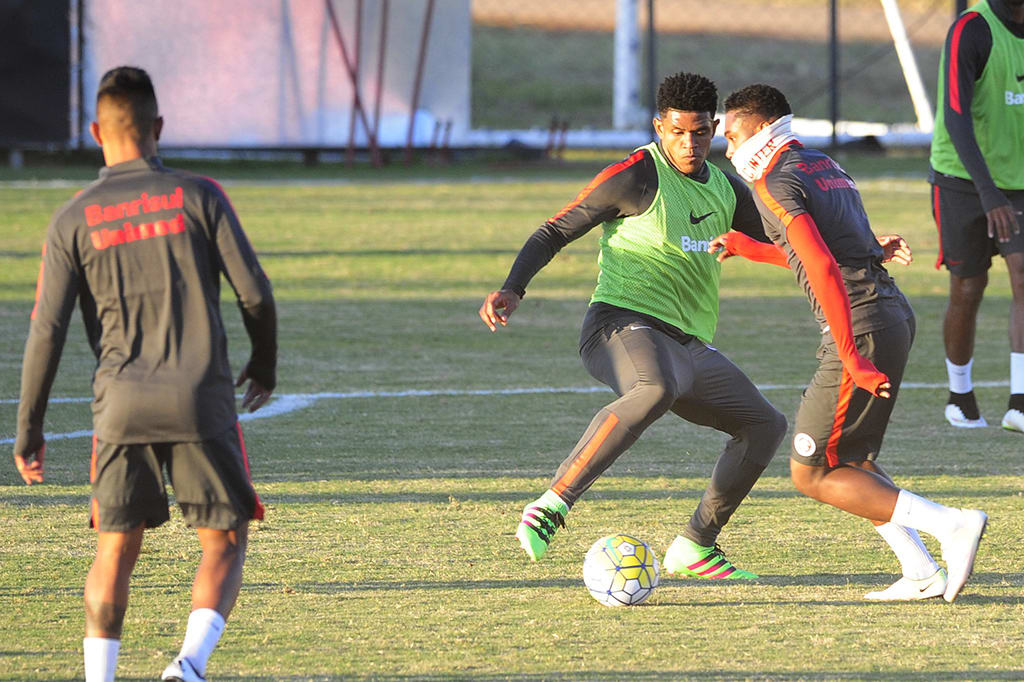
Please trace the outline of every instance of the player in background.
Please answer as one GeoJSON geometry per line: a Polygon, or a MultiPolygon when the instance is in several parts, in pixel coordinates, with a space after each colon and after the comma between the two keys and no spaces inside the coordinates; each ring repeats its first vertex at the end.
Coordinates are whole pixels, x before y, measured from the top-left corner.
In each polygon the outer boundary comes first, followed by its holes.
{"type": "Polygon", "coordinates": [[[818,369],[804,393],[796,417],[790,463],[791,477],[797,489],[807,496],[872,521],[902,563],[903,576],[888,589],[866,595],[871,600],[909,600],[941,596],[953,602],[969,576],[988,517],[981,511],[945,507],[896,486],[876,462],[914,337],[915,321],[913,310],[882,264],[890,260],[909,265],[912,256],[905,242],[896,235],[874,236],[854,181],[827,154],[803,147],[790,128],[792,113],[784,94],[769,85],[751,85],[726,98],[725,133],[728,142],[727,155],[743,177],[755,184],[756,201],[773,244],[761,244],[736,231],[720,235],[710,242],[720,261],[735,255],[792,269],[809,300],[822,334],[818,369]],[[922,543],[917,531],[928,532],[940,541],[948,573],[940,568],[922,543]]]}
{"type": "Polygon", "coordinates": [[[1010,396],[1002,424],[1004,429],[1024,433],[1024,236],[1021,232],[1024,209],[1024,0],[983,0],[962,14],[949,30],[939,67],[936,121],[930,156],[933,215],[940,235],[940,250],[936,268],[944,263],[950,275],[949,301],[942,327],[950,392],[944,415],[953,426],[971,428],[987,426],[973,394],[972,370],[977,316],[987,283],[993,254],[1002,254],[1008,270],[1012,295],[1009,326],[1010,348],[1010,396]]]}
{"type": "Polygon", "coordinates": [[[517,309],[532,277],[566,244],[601,226],[598,282],[581,327],[580,350],[583,363],[592,376],[611,387],[619,398],[601,409],[557,471],[548,492],[526,506],[516,534],[529,559],[540,560],[571,507],[595,481],[657,419],[669,411],[693,423],[712,427],[731,435],[713,470],[710,482],[687,526],[668,548],[663,565],[668,573],[715,579],[750,579],[758,576],[733,566],[716,543],[720,532],[772,458],[786,430],[785,419],[735,365],[710,345],[717,324],[720,265],[706,250],[709,239],[730,226],[765,239],[759,215],[745,183],[706,162],[715,128],[718,97],[714,83],[701,75],[680,72],[660,83],[654,127],[659,139],[634,151],[629,157],[604,169],[565,207],[536,230],[521,249],[502,288],[489,294],[478,313],[493,332],[517,309]]]}
{"type": "Polygon", "coordinates": [[[169,520],[163,468],[167,470],[185,520],[196,529],[203,552],[192,588],[192,607],[181,652],[163,672],[163,680],[202,681],[210,653],[218,641],[240,589],[249,519],[262,517],[263,509],[252,483],[235,407],[234,387],[249,382],[241,405],[255,411],[268,400],[276,383],[276,312],[270,285],[226,195],[214,180],[164,168],[156,152],[163,123],[150,77],[141,69],[121,66],[106,73],[99,84],[92,135],[103,150],[105,165],[97,180],[57,211],[47,230],[36,300],[25,350],[14,460],[27,485],[44,481],[44,415],[75,302],[79,302],[90,346],[98,359],[94,374],[91,526],[97,530],[97,551],[85,585],[84,677],[89,681],[113,681],[132,572],[141,549],[144,530],[169,520]],[[252,346],[251,357],[235,383],[232,379],[219,301],[222,272],[234,290],[252,346]]]}

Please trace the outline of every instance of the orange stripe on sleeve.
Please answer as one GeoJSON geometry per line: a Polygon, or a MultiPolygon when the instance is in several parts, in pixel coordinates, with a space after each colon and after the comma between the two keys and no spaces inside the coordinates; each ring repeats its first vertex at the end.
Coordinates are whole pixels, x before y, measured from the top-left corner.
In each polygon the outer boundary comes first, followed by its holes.
{"type": "Polygon", "coordinates": [[[763,176],[755,182],[755,189],[763,202],[768,209],[781,220],[784,227],[788,227],[793,220],[795,218],[783,208],[774,197],[767,188],[764,176],[763,176]]]}
{"type": "Polygon", "coordinates": [[[611,412],[598,429],[594,436],[575,459],[567,471],[552,488],[555,493],[560,495],[575,479],[586,465],[590,462],[596,452],[605,441],[611,432],[619,422],[618,417],[611,412]]]}
{"type": "Polygon", "coordinates": [[[635,153],[626,159],[610,166],[597,175],[574,199],[556,214],[547,220],[550,222],[560,218],[584,201],[597,187],[610,178],[628,168],[643,159],[645,151],[641,150],[635,153]]]}
{"type": "Polygon", "coordinates": [[[29,319],[35,320],[44,279],[45,260],[46,250],[46,243],[44,242],[42,249],[42,253],[39,272],[37,279],[37,282],[34,306],[29,319]]]}
{"type": "Polygon", "coordinates": [[[766,178],[768,174],[775,166],[781,158],[782,152],[795,147],[802,147],[801,143],[792,141],[787,144],[776,151],[765,170],[762,176],[754,183],[755,189],[759,196],[772,213],[779,217],[784,226],[788,227],[789,223],[793,220],[793,216],[786,211],[771,194],[766,185],[766,178]]]}

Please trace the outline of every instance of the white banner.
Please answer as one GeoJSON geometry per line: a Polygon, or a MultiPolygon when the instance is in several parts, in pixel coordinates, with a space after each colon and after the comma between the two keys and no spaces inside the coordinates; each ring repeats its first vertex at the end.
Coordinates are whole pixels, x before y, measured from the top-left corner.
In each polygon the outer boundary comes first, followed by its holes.
{"type": "MultiPolygon", "coordinates": [[[[354,90],[333,29],[326,3],[322,0],[91,0],[85,3],[84,100],[87,124],[93,120],[98,79],[110,68],[121,65],[140,66],[152,76],[165,125],[161,145],[183,147],[262,147],[347,146],[350,138],[354,90]]],[[[357,0],[333,0],[334,13],[353,68],[358,60],[359,94],[368,124],[377,131],[378,145],[401,148],[406,142],[428,0],[364,0],[360,32],[356,30],[357,0]],[[383,77],[378,81],[383,25],[383,77]]],[[[469,130],[470,32],[470,0],[436,0],[431,17],[412,142],[419,147],[430,144],[439,125],[450,124],[453,142],[469,130]]],[[[355,145],[365,148],[369,142],[361,117],[355,116],[355,145]]]]}

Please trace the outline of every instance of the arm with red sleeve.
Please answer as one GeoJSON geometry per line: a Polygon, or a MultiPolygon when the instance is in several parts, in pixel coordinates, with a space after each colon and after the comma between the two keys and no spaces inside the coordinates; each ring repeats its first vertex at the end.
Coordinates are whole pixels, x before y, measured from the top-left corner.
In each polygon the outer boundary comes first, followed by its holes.
{"type": "Polygon", "coordinates": [[[743,180],[730,173],[725,173],[736,196],[736,207],[730,231],[716,237],[711,241],[708,251],[712,253],[718,252],[718,261],[722,262],[729,257],[737,255],[752,261],[780,266],[788,269],[789,265],[784,251],[776,245],[766,236],[762,219],[749,188],[743,180]]]}
{"type": "Polygon", "coordinates": [[[877,396],[888,397],[889,378],[857,351],[853,337],[849,299],[836,261],[822,238],[812,217],[807,212],[791,218],[786,226],[786,239],[803,266],[811,289],[825,316],[844,367],[857,386],[877,396]]]}
{"type": "Polygon", "coordinates": [[[755,182],[755,188],[765,207],[781,224],[787,242],[803,268],[811,291],[823,313],[837,347],[837,352],[846,370],[857,386],[881,397],[888,397],[889,379],[857,351],[852,330],[849,298],[837,263],[806,206],[805,189],[800,181],[780,168],[755,182]]]}
{"type": "Polygon", "coordinates": [[[710,242],[709,252],[713,253],[718,252],[719,263],[732,256],[740,256],[752,261],[775,265],[789,269],[789,265],[785,253],[782,248],[772,243],[765,243],[755,240],[741,232],[734,230],[716,237],[710,242]]]}
{"type": "Polygon", "coordinates": [[[968,12],[959,18],[949,30],[944,48],[945,54],[945,72],[940,75],[945,84],[943,101],[939,103],[947,131],[960,159],[974,184],[985,211],[1008,204],[1008,200],[995,184],[975,136],[971,108],[977,79],[981,76],[990,55],[993,43],[991,31],[986,21],[976,12],[968,12]]]}

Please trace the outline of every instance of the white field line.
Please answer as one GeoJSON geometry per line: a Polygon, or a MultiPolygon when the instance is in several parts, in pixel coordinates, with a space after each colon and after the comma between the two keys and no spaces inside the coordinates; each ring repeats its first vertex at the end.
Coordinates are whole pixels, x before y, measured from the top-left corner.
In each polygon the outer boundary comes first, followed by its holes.
{"type": "MultiPolygon", "coordinates": [[[[282,394],[255,413],[241,413],[238,420],[245,421],[279,416],[308,407],[320,400],[327,399],[430,397],[489,396],[545,394],[585,394],[607,392],[609,388],[602,386],[580,387],[546,387],[462,390],[458,389],[439,389],[435,390],[413,389],[394,391],[327,392],[307,394],[282,394]]],[[[949,388],[946,383],[907,382],[901,385],[901,390],[928,389],[932,390],[949,388]]],[[[58,440],[93,436],[91,430],[83,430],[66,433],[45,434],[46,440],[58,440]]],[[[762,391],[783,390],[804,390],[805,384],[764,384],[757,387],[762,391]]],[[[86,403],[93,399],[86,397],[51,398],[50,403],[86,403]]],[[[980,381],[973,384],[977,387],[1009,387],[1009,381],[980,381]]],[[[0,404],[18,404],[18,399],[0,399],[0,404]]],[[[0,444],[14,444],[14,438],[0,439],[0,444]]]]}

